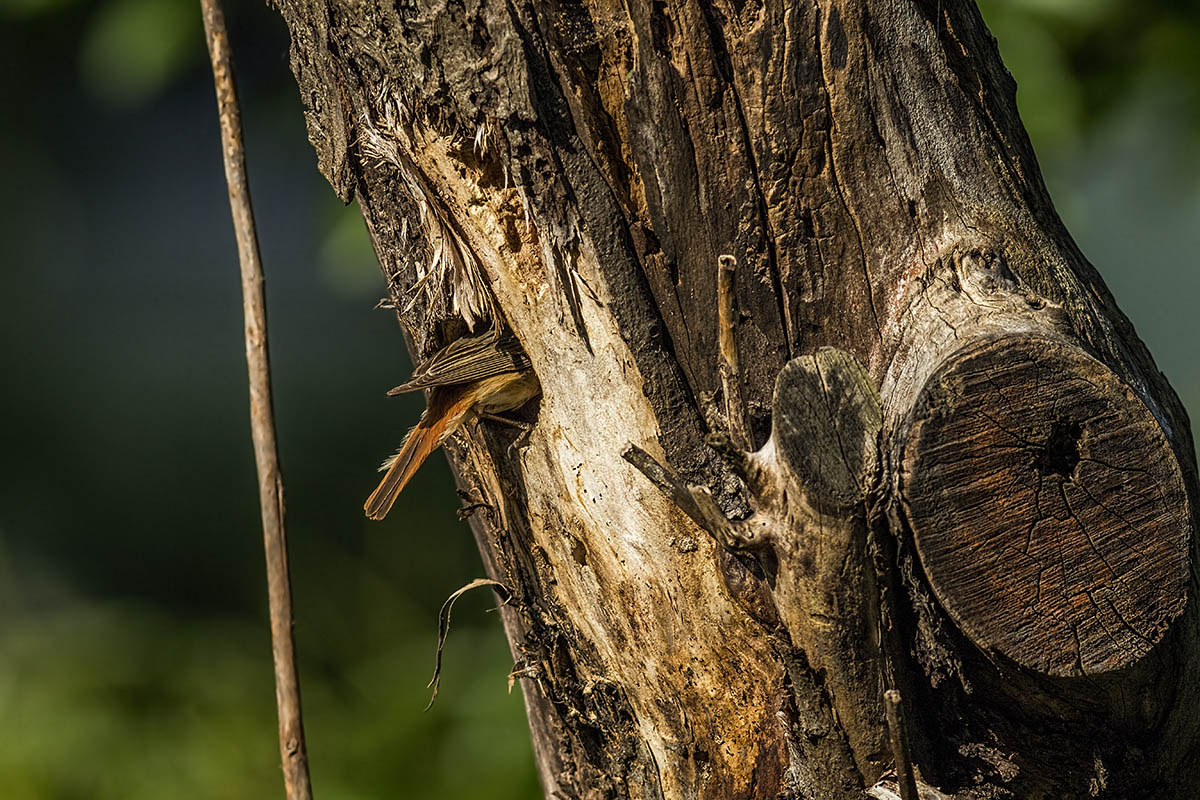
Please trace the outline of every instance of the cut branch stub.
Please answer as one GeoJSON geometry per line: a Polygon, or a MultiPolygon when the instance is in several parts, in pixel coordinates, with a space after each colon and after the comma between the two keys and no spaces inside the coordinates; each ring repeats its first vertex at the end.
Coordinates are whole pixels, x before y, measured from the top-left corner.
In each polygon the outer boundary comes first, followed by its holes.
{"type": "Polygon", "coordinates": [[[961,629],[981,648],[997,651],[1024,666],[1055,676],[1098,674],[1131,665],[1146,655],[1185,607],[1191,516],[1180,465],[1157,420],[1132,390],[1104,365],[1067,341],[1049,338],[1008,336],[977,341],[956,352],[928,381],[914,411],[902,458],[904,500],[922,567],[937,597],[961,629]]]}
{"type": "Polygon", "coordinates": [[[865,370],[853,356],[835,348],[822,348],[815,353],[794,358],[783,368],[776,382],[773,421],[775,442],[781,458],[805,489],[811,501],[828,509],[845,509],[864,497],[877,463],[877,436],[882,422],[878,393],[865,370]]]}
{"type": "Polygon", "coordinates": [[[755,519],[773,520],[772,535],[758,534],[757,541],[769,540],[776,559],[772,589],[774,605],[791,641],[821,678],[825,692],[860,775],[868,782],[876,780],[885,768],[887,746],[882,721],[883,654],[879,648],[877,594],[867,548],[865,510],[862,505],[878,468],[878,445],[881,420],[879,394],[863,366],[852,355],[831,347],[789,360],[776,380],[771,441],[756,455],[756,462],[770,464],[777,481],[771,489],[757,496],[758,512],[743,526],[752,530],[755,519]]]}

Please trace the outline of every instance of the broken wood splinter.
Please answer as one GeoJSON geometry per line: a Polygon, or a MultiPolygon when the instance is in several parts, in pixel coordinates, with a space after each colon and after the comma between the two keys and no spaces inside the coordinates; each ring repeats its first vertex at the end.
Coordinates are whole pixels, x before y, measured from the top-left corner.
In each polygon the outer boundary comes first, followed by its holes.
{"type": "Polygon", "coordinates": [[[904,719],[902,713],[900,692],[895,689],[888,689],[884,694],[885,708],[891,748],[895,765],[896,777],[901,800],[919,800],[915,777],[907,742],[907,733],[904,728],[904,719]]]}
{"type": "Polygon", "coordinates": [[[757,493],[762,482],[761,470],[757,469],[749,453],[734,445],[729,434],[719,431],[715,431],[706,435],[705,440],[706,445],[713,449],[727,466],[750,487],[751,491],[757,493]]]}
{"type": "Polygon", "coordinates": [[[725,416],[733,444],[740,450],[749,450],[752,446],[746,415],[746,406],[742,395],[736,341],[734,335],[734,277],[737,261],[733,255],[719,255],[718,260],[717,280],[719,371],[722,383],[725,416]]]}
{"type": "Polygon", "coordinates": [[[726,549],[741,550],[761,548],[768,542],[766,538],[755,534],[755,526],[749,521],[734,521],[725,516],[707,488],[688,484],[642,449],[633,443],[628,443],[622,453],[622,457],[637,469],[675,503],[675,505],[726,549]]]}

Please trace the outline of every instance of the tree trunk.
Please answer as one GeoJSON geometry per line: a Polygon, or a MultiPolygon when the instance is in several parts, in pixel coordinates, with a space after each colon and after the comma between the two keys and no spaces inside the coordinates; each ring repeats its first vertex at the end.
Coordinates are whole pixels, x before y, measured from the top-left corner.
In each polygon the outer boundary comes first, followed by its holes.
{"type": "Polygon", "coordinates": [[[537,761],[547,798],[850,798],[899,796],[882,694],[897,687],[922,798],[1192,797],[1197,790],[1197,609],[1191,575],[1196,469],[1184,409],[1054,212],[1014,104],[1015,86],[973,6],[932,0],[817,0],[807,3],[712,0],[279,0],[319,166],[344,201],[357,196],[397,308],[418,356],[493,322],[510,327],[524,345],[544,389],[527,444],[509,448],[517,432],[489,422],[472,423],[449,447],[460,485],[482,504],[472,520],[487,569],[512,598],[502,615],[525,694],[537,761]]]}

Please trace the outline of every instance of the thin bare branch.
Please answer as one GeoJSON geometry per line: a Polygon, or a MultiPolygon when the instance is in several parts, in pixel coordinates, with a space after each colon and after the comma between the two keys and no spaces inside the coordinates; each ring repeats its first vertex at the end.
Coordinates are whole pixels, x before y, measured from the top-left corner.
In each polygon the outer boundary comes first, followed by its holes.
{"type": "Polygon", "coordinates": [[[245,323],[244,332],[249,381],[251,427],[258,478],[268,584],[270,620],[282,765],[287,800],[312,800],[302,719],[300,691],[293,637],[293,618],[284,521],[283,486],[276,443],[271,392],[263,275],[250,198],[239,109],[234,82],[232,58],[223,12],[219,0],[200,0],[217,96],[226,178],[240,261],[245,323]]]}
{"type": "Polygon", "coordinates": [[[632,465],[665,494],[685,514],[703,530],[711,535],[721,546],[734,550],[762,548],[767,543],[758,527],[749,521],[732,521],[725,516],[707,487],[690,485],[644,450],[633,443],[626,443],[620,456],[632,465]]]}

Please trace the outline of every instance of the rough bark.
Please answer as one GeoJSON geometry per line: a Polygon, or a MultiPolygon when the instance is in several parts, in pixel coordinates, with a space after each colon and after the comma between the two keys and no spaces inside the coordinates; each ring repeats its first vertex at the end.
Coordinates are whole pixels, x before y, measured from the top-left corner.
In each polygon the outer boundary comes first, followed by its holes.
{"type": "Polygon", "coordinates": [[[358,198],[397,309],[419,355],[498,319],[520,338],[544,387],[528,445],[508,453],[513,431],[473,424],[450,448],[461,488],[484,504],[473,525],[489,575],[507,585],[514,603],[504,613],[547,797],[847,798],[896,796],[882,692],[898,687],[923,795],[965,798],[1190,797],[1197,788],[1197,612],[1193,577],[1196,474],[1188,420],[1175,395],[1054,212],[1014,106],[1015,87],[973,6],[927,1],[632,0],[279,0],[319,167],[343,199],[358,198]],[[735,257],[733,337],[719,347],[718,256],[735,257]]]}

